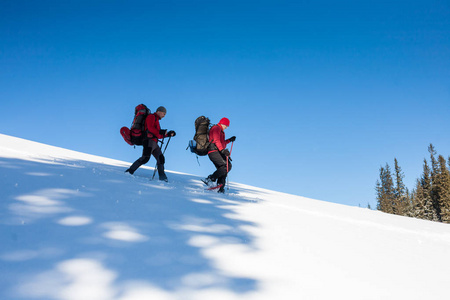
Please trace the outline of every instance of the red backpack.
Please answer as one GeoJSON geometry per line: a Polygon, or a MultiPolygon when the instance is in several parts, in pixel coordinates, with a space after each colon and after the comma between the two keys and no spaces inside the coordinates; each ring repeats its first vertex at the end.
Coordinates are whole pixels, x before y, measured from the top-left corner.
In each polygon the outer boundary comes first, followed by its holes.
{"type": "Polygon", "coordinates": [[[135,115],[130,129],[126,127],[121,127],[120,132],[125,141],[130,145],[142,145],[146,132],[145,126],[145,122],[146,118],[151,112],[144,103],[139,105],[135,107],[135,115]]]}

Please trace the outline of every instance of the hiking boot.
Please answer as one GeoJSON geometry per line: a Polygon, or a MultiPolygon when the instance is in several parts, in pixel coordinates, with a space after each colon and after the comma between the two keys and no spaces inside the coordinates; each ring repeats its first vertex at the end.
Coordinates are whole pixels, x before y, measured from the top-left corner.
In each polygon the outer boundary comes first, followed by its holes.
{"type": "Polygon", "coordinates": [[[224,185],[223,185],[218,189],[218,193],[220,193],[224,194],[225,192],[224,185]]]}
{"type": "Polygon", "coordinates": [[[159,174],[159,180],[161,181],[168,182],[168,179],[166,175],[165,174],[161,174],[160,176],[159,174]]]}
{"type": "Polygon", "coordinates": [[[134,170],[133,172],[129,167],[126,171],[125,169],[125,173],[130,173],[132,176],[134,174],[134,170]]]}
{"type": "Polygon", "coordinates": [[[209,175],[207,178],[203,179],[200,180],[208,186],[210,186],[213,182],[217,181],[211,176],[213,175],[209,175]]]}

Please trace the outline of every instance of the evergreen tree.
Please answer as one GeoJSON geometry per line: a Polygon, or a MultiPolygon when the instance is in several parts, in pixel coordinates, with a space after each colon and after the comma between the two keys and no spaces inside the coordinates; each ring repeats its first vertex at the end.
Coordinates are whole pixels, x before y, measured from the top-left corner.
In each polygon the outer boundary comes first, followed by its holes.
{"type": "Polygon", "coordinates": [[[421,180],[417,179],[416,183],[416,187],[412,194],[412,209],[410,210],[408,216],[421,219],[425,219],[425,207],[424,190],[422,185],[421,180]]]}
{"type": "Polygon", "coordinates": [[[398,163],[397,159],[395,157],[394,161],[395,165],[395,187],[394,191],[395,197],[394,209],[394,213],[400,215],[407,215],[407,211],[409,208],[409,202],[407,196],[408,192],[403,182],[404,175],[401,168],[398,163]]]}
{"type": "Polygon", "coordinates": [[[436,188],[435,181],[436,183],[436,178],[439,172],[439,166],[438,162],[435,157],[437,153],[432,144],[428,147],[429,154],[430,152],[431,170],[431,181],[430,198],[431,196],[433,206],[438,218],[439,221],[440,219],[440,207],[438,199],[438,192],[436,188]]]}
{"type": "Polygon", "coordinates": [[[395,196],[394,185],[391,174],[390,168],[387,163],[385,168],[380,167],[380,179],[376,182],[377,200],[377,209],[384,212],[389,213],[394,213],[395,203],[395,196]]]}
{"type": "Polygon", "coordinates": [[[430,166],[425,158],[424,160],[423,169],[423,174],[416,182],[415,188],[410,194],[403,182],[404,174],[395,157],[395,171],[393,179],[390,167],[386,162],[386,167],[380,167],[380,178],[376,181],[377,204],[377,209],[387,213],[409,216],[434,221],[440,221],[450,223],[450,155],[447,162],[442,155],[438,156],[434,147],[431,143],[428,148],[430,155],[430,166]]]}
{"type": "Polygon", "coordinates": [[[429,154],[430,152],[431,168],[431,173],[432,181],[439,171],[439,166],[438,162],[435,157],[437,154],[437,153],[433,145],[431,143],[430,146],[428,148],[429,154]]]}
{"type": "Polygon", "coordinates": [[[442,221],[446,223],[450,223],[450,175],[449,171],[446,166],[445,158],[440,154],[438,158],[439,168],[438,172],[436,175],[434,186],[435,191],[438,204],[440,208],[440,217],[442,221]]]}
{"type": "Polygon", "coordinates": [[[422,190],[423,205],[424,209],[423,213],[424,219],[434,221],[439,221],[438,215],[435,207],[434,202],[431,196],[432,184],[431,176],[431,171],[425,158],[424,160],[423,173],[420,182],[422,190]]]}

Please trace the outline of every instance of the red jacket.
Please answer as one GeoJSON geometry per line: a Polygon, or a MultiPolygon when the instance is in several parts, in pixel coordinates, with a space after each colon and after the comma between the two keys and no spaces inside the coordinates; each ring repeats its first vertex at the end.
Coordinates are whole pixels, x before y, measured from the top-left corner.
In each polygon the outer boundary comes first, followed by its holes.
{"type": "Polygon", "coordinates": [[[231,142],[229,140],[225,140],[225,134],[222,128],[219,124],[217,124],[212,127],[209,132],[209,142],[213,144],[217,147],[217,150],[213,150],[208,152],[209,153],[216,151],[221,151],[226,148],[226,145],[231,142]]]}
{"type": "Polygon", "coordinates": [[[145,127],[147,131],[147,137],[157,142],[158,139],[161,139],[165,137],[165,136],[161,134],[161,130],[159,120],[160,120],[159,116],[155,113],[148,115],[145,122],[145,127]]]}

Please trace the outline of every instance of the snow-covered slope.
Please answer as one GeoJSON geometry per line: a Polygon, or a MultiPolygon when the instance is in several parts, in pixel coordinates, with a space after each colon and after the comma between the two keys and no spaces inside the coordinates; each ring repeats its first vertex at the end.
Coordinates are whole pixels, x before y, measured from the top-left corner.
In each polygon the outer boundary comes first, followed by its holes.
{"type": "Polygon", "coordinates": [[[442,224],[388,215],[366,209],[344,206],[234,183],[230,184],[229,194],[223,195],[204,191],[199,177],[168,171],[169,184],[150,180],[154,169],[142,167],[132,176],[123,172],[130,163],[80,153],[7,136],[0,134],[1,205],[0,214],[0,299],[106,299],[374,299],[447,299],[450,282],[450,226],[442,224]]]}

